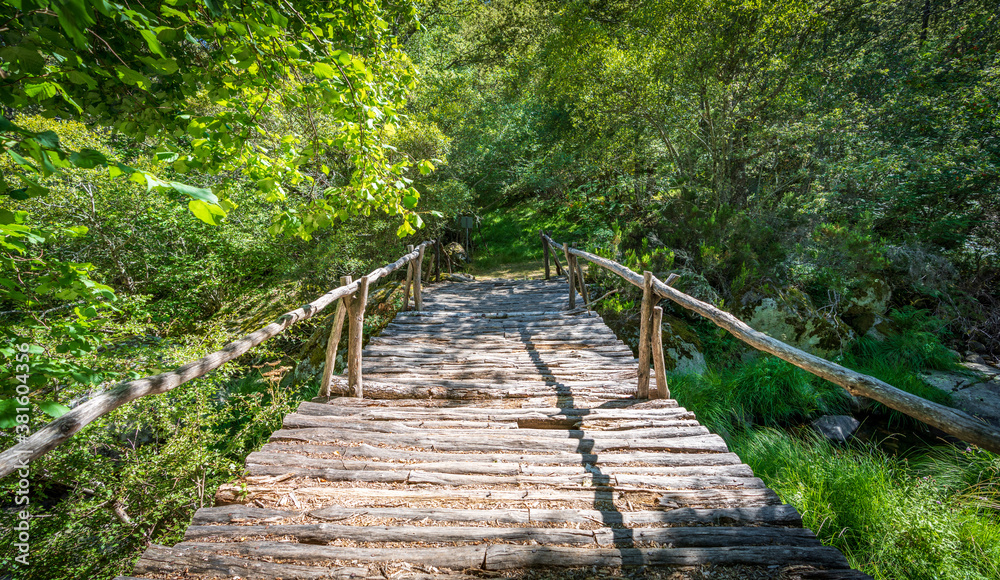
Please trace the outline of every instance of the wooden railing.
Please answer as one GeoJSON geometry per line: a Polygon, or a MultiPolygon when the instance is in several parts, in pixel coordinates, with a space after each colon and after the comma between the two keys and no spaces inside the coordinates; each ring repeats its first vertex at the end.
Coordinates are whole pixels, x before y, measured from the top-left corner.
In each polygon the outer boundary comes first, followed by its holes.
{"type": "MultiPolygon", "coordinates": [[[[394,262],[377,269],[353,282],[350,277],[341,278],[341,285],[308,304],[282,315],[274,322],[248,335],[229,343],[220,350],[168,372],[122,383],[73,408],[12,447],[0,453],[0,479],[24,466],[60,444],[91,422],[131,401],[144,396],[163,393],[214,370],[244,354],[254,347],[277,335],[295,323],[312,317],[337,300],[338,308],[330,340],[320,394],[328,394],[337,349],[346,312],[351,311],[347,362],[349,383],[358,398],[362,396],[361,358],[362,338],[362,326],[369,285],[408,264],[407,282],[413,281],[414,300],[418,309],[422,305],[420,275],[425,247],[436,243],[428,240],[418,246],[409,246],[409,252],[394,262]]],[[[439,254],[442,248],[439,243],[435,248],[439,254]]]]}
{"type": "MultiPolygon", "coordinates": [[[[582,258],[615,274],[643,290],[643,304],[640,312],[639,397],[649,397],[649,368],[653,337],[659,327],[657,308],[653,302],[665,298],[708,319],[737,338],[758,350],[769,353],[813,374],[845,388],[851,394],[870,398],[958,438],[993,452],[1000,453],[1000,430],[959,410],[932,402],[897,388],[876,378],[852,370],[796,348],[756,330],[732,315],[671,287],[672,280],[659,281],[649,271],[641,275],[614,261],[557,242],[541,231],[545,260],[546,278],[550,276],[548,261],[551,249],[561,248],[568,264],[582,258]]],[[[582,270],[567,265],[571,308],[575,303],[576,280],[578,276],[582,287],[582,270]]],[[[654,356],[654,366],[658,359],[654,356]]]]}

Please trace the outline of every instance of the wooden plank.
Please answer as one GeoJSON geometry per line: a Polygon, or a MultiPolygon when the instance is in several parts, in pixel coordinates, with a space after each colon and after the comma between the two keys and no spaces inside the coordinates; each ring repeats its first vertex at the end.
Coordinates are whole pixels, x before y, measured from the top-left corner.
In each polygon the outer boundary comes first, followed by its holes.
{"type": "MultiPolygon", "coordinates": [[[[343,439],[350,437],[365,438],[359,433],[400,433],[415,437],[445,435],[461,438],[470,437],[484,437],[483,429],[456,428],[442,429],[433,428],[433,422],[425,420],[426,427],[409,426],[406,422],[394,421],[368,421],[360,419],[351,420],[339,417],[321,417],[291,413],[284,418],[284,428],[290,430],[297,429],[326,428],[329,433],[338,435],[343,439]]],[[[710,434],[707,428],[700,425],[695,421],[685,420],[676,425],[664,428],[638,428],[625,431],[595,431],[568,429],[533,429],[527,428],[511,429],[507,428],[490,433],[485,436],[502,440],[523,440],[531,438],[542,438],[604,441],[646,439],[668,439],[682,437],[695,437],[710,434]]]]}
{"type": "MultiPolygon", "coordinates": [[[[578,504],[589,506],[609,504],[633,492],[604,488],[524,489],[426,488],[334,487],[309,483],[289,486],[302,501],[373,507],[384,506],[388,502],[406,502],[410,505],[432,503],[436,506],[448,507],[454,501],[465,507],[470,504],[537,507],[541,504],[565,505],[578,504]]],[[[707,509],[753,508],[781,505],[781,500],[772,490],[765,488],[754,489],[656,490],[641,492],[653,498],[660,497],[659,502],[674,511],[690,508],[707,509]]],[[[223,484],[216,495],[217,506],[253,501],[257,497],[275,496],[276,492],[274,485],[223,484]]]]}
{"type": "Polygon", "coordinates": [[[186,575],[198,575],[210,578],[215,577],[276,580],[293,578],[303,580],[336,579],[352,579],[367,578],[369,570],[365,567],[351,566],[307,566],[276,563],[217,554],[213,552],[222,546],[212,545],[201,548],[170,547],[151,545],[144,553],[135,566],[133,573],[153,575],[174,575],[182,571],[186,575]]]}
{"type": "Polygon", "coordinates": [[[393,463],[382,461],[364,461],[344,459],[323,459],[291,454],[280,454],[255,452],[247,458],[247,470],[250,475],[282,475],[286,473],[295,473],[300,470],[393,471],[409,471],[414,470],[452,474],[557,476],[570,477],[597,473],[607,476],[634,475],[667,476],[694,476],[753,477],[752,470],[745,465],[656,467],[625,467],[543,466],[504,462],[443,461],[427,463],[393,463]]]}
{"type": "Polygon", "coordinates": [[[285,560],[293,560],[303,563],[323,563],[334,560],[366,562],[381,562],[400,561],[431,566],[461,570],[473,568],[478,569],[482,567],[486,553],[486,545],[453,546],[442,548],[355,548],[301,544],[286,542],[254,542],[230,542],[222,546],[212,543],[184,542],[178,544],[175,548],[186,548],[206,552],[222,549],[239,554],[241,557],[270,558],[285,560]]]}
{"type": "MultiPolygon", "coordinates": [[[[326,544],[335,540],[344,540],[367,544],[390,543],[415,544],[437,544],[441,543],[466,544],[481,542],[502,542],[515,543],[530,542],[541,544],[597,545],[596,531],[564,528],[499,527],[495,528],[476,526],[445,526],[441,527],[421,526],[358,526],[321,523],[317,524],[287,525],[230,525],[190,526],[185,534],[185,541],[216,539],[236,541],[255,536],[294,536],[297,542],[307,544],[326,544]]],[[[609,544],[613,542],[610,535],[601,536],[609,544]]],[[[659,537],[650,530],[643,532],[650,537],[659,537]]]]}
{"type": "MultiPolygon", "coordinates": [[[[609,526],[639,527],[646,526],[767,526],[800,528],[802,524],[801,517],[791,505],[757,507],[708,509],[685,508],[663,511],[625,511],[566,509],[500,509],[484,510],[435,508],[358,508],[328,507],[310,512],[310,517],[340,522],[358,515],[381,520],[442,522],[493,522],[505,524],[553,524],[566,525],[597,524],[609,526]]],[[[221,514],[219,523],[227,523],[221,514]]]]}
{"type": "Polygon", "coordinates": [[[796,564],[840,568],[849,568],[846,558],[836,549],[827,547],[751,546],[700,548],[578,548],[543,546],[529,546],[501,544],[490,546],[487,552],[485,566],[487,570],[502,570],[537,567],[582,567],[695,566],[707,564],[769,566],[777,562],[785,565],[796,564]]]}
{"type": "Polygon", "coordinates": [[[579,439],[523,436],[501,437],[496,434],[486,436],[470,434],[462,437],[460,441],[456,435],[449,433],[410,434],[406,437],[400,437],[396,434],[372,432],[309,428],[305,429],[281,429],[272,434],[270,441],[336,442],[353,441],[365,441],[369,443],[392,446],[417,447],[432,451],[486,452],[495,451],[515,452],[538,451],[597,453],[622,450],[643,451],[653,450],[679,452],[729,452],[725,442],[716,435],[709,435],[663,439],[597,438],[579,439]]]}
{"type": "MultiPolygon", "coordinates": [[[[428,462],[433,461],[459,461],[471,463],[524,463],[550,465],[579,465],[583,464],[604,466],[640,463],[647,465],[676,467],[693,466],[736,465],[741,463],[740,458],[734,453],[661,453],[637,452],[593,454],[589,453],[553,453],[549,454],[499,453],[449,453],[393,449],[363,444],[355,446],[267,443],[259,453],[287,454],[297,458],[301,454],[322,454],[327,457],[354,458],[376,458],[383,462],[394,461],[428,462]]],[[[248,461],[256,456],[255,452],[248,457],[248,461]]]]}
{"type": "Polygon", "coordinates": [[[552,407],[516,408],[449,407],[443,408],[425,407],[427,400],[409,401],[413,406],[382,406],[366,400],[356,405],[354,399],[340,399],[326,403],[303,401],[295,412],[305,415],[326,416],[355,416],[359,418],[394,420],[422,417],[444,419],[460,419],[494,417],[498,420],[511,420],[543,418],[559,419],[568,418],[584,420],[669,420],[677,418],[686,418],[691,412],[671,401],[657,401],[657,408],[641,405],[633,409],[552,407]]]}

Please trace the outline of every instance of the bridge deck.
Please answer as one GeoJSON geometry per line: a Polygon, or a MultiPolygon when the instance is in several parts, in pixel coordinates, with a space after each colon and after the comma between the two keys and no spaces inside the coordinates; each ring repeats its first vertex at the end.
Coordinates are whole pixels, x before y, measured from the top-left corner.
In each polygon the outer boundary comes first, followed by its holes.
{"type": "Polygon", "coordinates": [[[215,507],[198,510],[183,542],[173,547],[151,546],[136,565],[135,576],[162,578],[463,578],[532,575],[531,569],[547,568],[547,577],[575,577],[624,573],[632,577],[672,577],[678,566],[734,565],[739,578],[860,578],[839,551],[821,545],[793,507],[783,504],[726,445],[673,400],[639,401],[634,398],[637,367],[631,351],[593,313],[565,311],[566,282],[499,281],[434,285],[425,296],[423,313],[402,313],[364,350],[365,399],[342,398],[302,403],[261,450],[248,456],[246,480],[220,489],[215,507]]]}

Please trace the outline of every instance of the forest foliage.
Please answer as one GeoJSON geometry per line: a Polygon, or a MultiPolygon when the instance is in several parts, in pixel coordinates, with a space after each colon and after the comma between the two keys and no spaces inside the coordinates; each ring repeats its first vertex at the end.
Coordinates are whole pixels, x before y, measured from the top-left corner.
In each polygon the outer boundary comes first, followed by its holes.
{"type": "MultiPolygon", "coordinates": [[[[481,216],[480,262],[537,259],[537,230],[548,229],[639,269],[681,272],[683,289],[735,311],[751,288],[793,289],[834,319],[877,281],[892,288],[889,320],[900,331],[886,343],[853,342],[838,354],[842,361],[915,390],[925,388],[916,373],[954,363],[946,347],[1000,357],[1000,16],[987,0],[489,0],[279,0],[164,0],[120,3],[108,0],[0,0],[0,424],[4,449],[16,441],[17,344],[30,342],[31,429],[120,380],[157,373],[202,355],[336,284],[339,275],[363,273],[397,255],[416,237],[455,236],[455,215],[481,216]]],[[[243,458],[315,384],[293,370],[314,327],[294,330],[213,375],[106,417],[33,466],[33,490],[40,519],[39,578],[103,577],[126,572],[145,544],[177,540],[193,510],[211,501],[212,487],[237,475],[243,458]]],[[[843,394],[772,361],[747,360],[713,331],[697,327],[714,371],[677,380],[678,393],[783,493],[816,508],[815,525],[876,577],[988,577],[996,572],[996,483],[996,465],[973,450],[944,457],[920,473],[976,479],[973,485],[914,483],[905,461],[857,448],[842,452],[815,441],[782,439],[778,431],[819,411],[844,409],[843,394]],[[917,528],[921,509],[939,523],[959,513],[935,542],[908,550],[916,535],[889,527],[891,510],[917,528]],[[848,502],[851,493],[883,498],[885,509],[848,502]],[[986,485],[990,506],[961,494],[986,485]],[[918,502],[947,495],[944,508],[927,510],[918,502]],[[919,562],[911,576],[883,564],[919,562]],[[872,538],[895,537],[895,548],[879,551],[872,538]],[[959,557],[932,560],[946,543],[959,557]],[[864,530],[839,535],[833,524],[864,530]]],[[[627,312],[627,295],[614,305],[627,312]]]]}

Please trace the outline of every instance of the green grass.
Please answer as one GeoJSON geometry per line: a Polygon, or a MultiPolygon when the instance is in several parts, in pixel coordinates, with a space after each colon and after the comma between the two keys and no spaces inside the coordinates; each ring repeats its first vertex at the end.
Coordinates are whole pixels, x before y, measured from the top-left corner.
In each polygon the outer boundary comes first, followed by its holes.
{"type": "Polygon", "coordinates": [[[598,241],[611,235],[611,231],[604,218],[592,212],[583,211],[576,203],[559,200],[534,199],[515,206],[493,210],[483,215],[479,231],[473,234],[479,248],[474,252],[472,269],[474,273],[490,271],[504,265],[538,261],[543,257],[539,230],[550,231],[559,242],[580,242],[582,247],[587,246],[589,241],[598,241]]]}
{"type": "Polygon", "coordinates": [[[753,425],[782,426],[798,424],[820,414],[840,414],[848,409],[848,399],[843,389],[813,376],[784,361],[765,354],[732,370],[709,371],[701,375],[680,375],[671,377],[670,384],[671,396],[696,413],[700,421],[714,432],[727,436],[747,429],[753,425]]]}
{"type": "Polygon", "coordinates": [[[853,566],[879,579],[1000,579],[1000,513],[997,500],[1000,495],[1000,456],[979,450],[940,449],[913,466],[908,460],[890,457],[869,444],[840,448],[816,437],[800,439],[780,430],[764,428],[745,432],[732,438],[729,445],[784,501],[795,506],[803,516],[805,526],[816,532],[824,544],[840,548],[853,566]]]}

